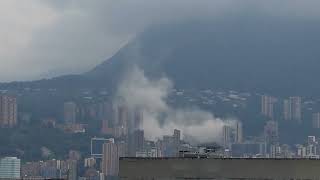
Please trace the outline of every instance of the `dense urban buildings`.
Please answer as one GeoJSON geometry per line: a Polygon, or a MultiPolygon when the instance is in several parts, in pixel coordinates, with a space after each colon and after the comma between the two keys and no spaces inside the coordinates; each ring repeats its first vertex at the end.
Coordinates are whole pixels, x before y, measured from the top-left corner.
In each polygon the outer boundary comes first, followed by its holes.
{"type": "Polygon", "coordinates": [[[17,113],[18,115],[17,105],[17,101],[16,97],[7,95],[0,95],[0,127],[13,127],[17,125],[18,120],[17,113]]]}
{"type": "Polygon", "coordinates": [[[232,152],[231,153],[233,157],[265,157],[265,156],[267,153],[267,146],[265,142],[253,142],[247,141],[249,142],[240,143],[236,143],[232,144],[231,148],[232,152]]]}
{"type": "MultiPolygon", "coordinates": [[[[40,149],[41,157],[37,159],[23,162],[21,166],[21,176],[27,178],[40,178],[99,179],[113,179],[118,176],[119,168],[119,157],[162,158],[176,158],[180,157],[191,158],[201,158],[206,157],[206,153],[213,152],[209,158],[319,158],[320,154],[319,136],[316,131],[320,123],[320,116],[316,101],[308,99],[303,101],[301,97],[292,97],[287,99],[279,97],[265,96],[258,94],[241,93],[233,91],[225,92],[206,90],[190,95],[186,91],[173,91],[177,96],[193,103],[199,93],[201,102],[206,106],[218,108],[227,106],[233,112],[246,113],[246,110],[251,110],[252,106],[257,106],[257,113],[254,117],[248,116],[224,120],[215,137],[210,137],[213,141],[204,143],[191,142],[187,140],[193,133],[186,135],[184,129],[172,128],[170,132],[151,140],[144,128],[144,122],[148,121],[148,111],[140,107],[130,107],[125,102],[100,99],[100,95],[90,97],[86,91],[82,99],[76,99],[72,102],[62,102],[59,108],[60,116],[45,116],[40,118],[39,127],[46,131],[60,132],[65,137],[80,137],[81,146],[72,145],[67,149],[57,151],[47,146],[42,143],[40,149]],[[291,127],[298,127],[297,134],[301,133],[299,127],[310,126],[314,131],[307,133],[300,139],[293,144],[282,139],[286,129],[291,127]],[[57,152],[67,152],[62,155],[56,156],[57,152]],[[252,129],[251,123],[259,124],[252,129]],[[285,119],[285,114],[291,119],[285,119]],[[257,131],[253,136],[251,131],[257,131]],[[253,101],[257,104],[249,104],[253,101]],[[288,105],[282,103],[287,101],[288,105]]],[[[23,111],[19,120],[22,126],[28,125],[32,116],[23,111]]],[[[24,153],[17,148],[13,155],[24,153]]],[[[72,141],[68,140],[66,146],[72,141]]],[[[295,137],[296,133],[289,136],[295,137]]],[[[14,136],[15,139],[22,136],[14,136]]],[[[48,145],[52,142],[48,140],[48,145]]]]}
{"type": "Polygon", "coordinates": [[[276,179],[311,180],[320,179],[320,83],[316,82],[320,74],[320,0],[263,0],[112,0],[54,0],[0,0],[0,23],[0,138],[0,179],[20,178],[25,180],[56,179],[81,180],[157,179],[242,180],[251,179],[270,180],[276,179]]]}
{"type": "Polygon", "coordinates": [[[21,177],[24,179],[64,179],[77,180],[78,178],[78,174],[77,172],[78,168],[78,164],[77,160],[68,159],[64,160],[59,160],[54,159],[50,160],[33,162],[28,162],[22,165],[21,170],[21,177]]]}

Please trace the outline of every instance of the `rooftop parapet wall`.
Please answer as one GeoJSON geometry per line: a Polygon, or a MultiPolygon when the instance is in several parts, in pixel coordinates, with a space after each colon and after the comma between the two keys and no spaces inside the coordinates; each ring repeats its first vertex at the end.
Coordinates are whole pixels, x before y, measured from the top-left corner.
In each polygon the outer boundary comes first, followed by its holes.
{"type": "Polygon", "coordinates": [[[221,158],[218,159],[214,158],[195,159],[191,158],[120,158],[120,170],[119,175],[121,179],[179,179],[183,178],[212,179],[320,179],[320,160],[316,159],[263,159],[221,158]]]}

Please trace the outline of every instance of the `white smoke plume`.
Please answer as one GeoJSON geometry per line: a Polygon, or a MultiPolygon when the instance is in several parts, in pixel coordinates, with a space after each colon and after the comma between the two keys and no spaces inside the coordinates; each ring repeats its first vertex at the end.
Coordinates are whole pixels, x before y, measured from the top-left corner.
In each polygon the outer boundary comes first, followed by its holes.
{"type": "Polygon", "coordinates": [[[168,78],[164,77],[157,79],[148,79],[142,70],[135,66],[125,77],[122,82],[118,87],[117,96],[122,98],[129,108],[140,108],[144,109],[144,115],[143,128],[147,139],[152,140],[161,139],[163,135],[171,135],[174,129],[178,129],[182,131],[182,135],[183,139],[191,143],[198,143],[221,142],[222,127],[233,120],[226,121],[215,117],[210,113],[197,108],[177,109],[172,107],[166,103],[166,100],[173,87],[173,83],[168,78]]]}

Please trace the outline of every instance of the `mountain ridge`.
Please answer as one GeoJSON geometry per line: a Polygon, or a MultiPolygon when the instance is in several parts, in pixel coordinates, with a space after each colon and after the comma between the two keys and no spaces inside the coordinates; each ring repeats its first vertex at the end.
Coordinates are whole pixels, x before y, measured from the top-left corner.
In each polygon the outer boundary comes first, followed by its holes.
{"type": "Polygon", "coordinates": [[[277,95],[305,95],[310,96],[319,95],[320,87],[314,79],[320,75],[318,70],[320,66],[320,52],[318,48],[320,44],[320,37],[317,35],[320,29],[320,25],[316,21],[267,19],[259,17],[250,18],[245,20],[237,18],[222,19],[215,21],[188,22],[172,24],[157,25],[147,29],[122,48],[113,56],[90,71],[80,75],[65,76],[46,80],[31,82],[34,86],[55,86],[94,87],[104,86],[114,89],[126,71],[133,65],[137,65],[146,72],[149,77],[158,77],[164,74],[171,79],[177,88],[193,88],[197,89],[206,88],[232,89],[242,91],[264,92],[277,95]]]}

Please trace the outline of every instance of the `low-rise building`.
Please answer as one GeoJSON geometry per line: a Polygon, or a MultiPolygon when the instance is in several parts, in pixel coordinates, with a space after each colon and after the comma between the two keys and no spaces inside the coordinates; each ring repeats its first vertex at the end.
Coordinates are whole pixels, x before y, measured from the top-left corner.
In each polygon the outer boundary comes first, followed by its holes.
{"type": "Polygon", "coordinates": [[[0,179],[18,179],[20,178],[21,164],[21,160],[16,157],[5,157],[0,159],[0,179]]]}

